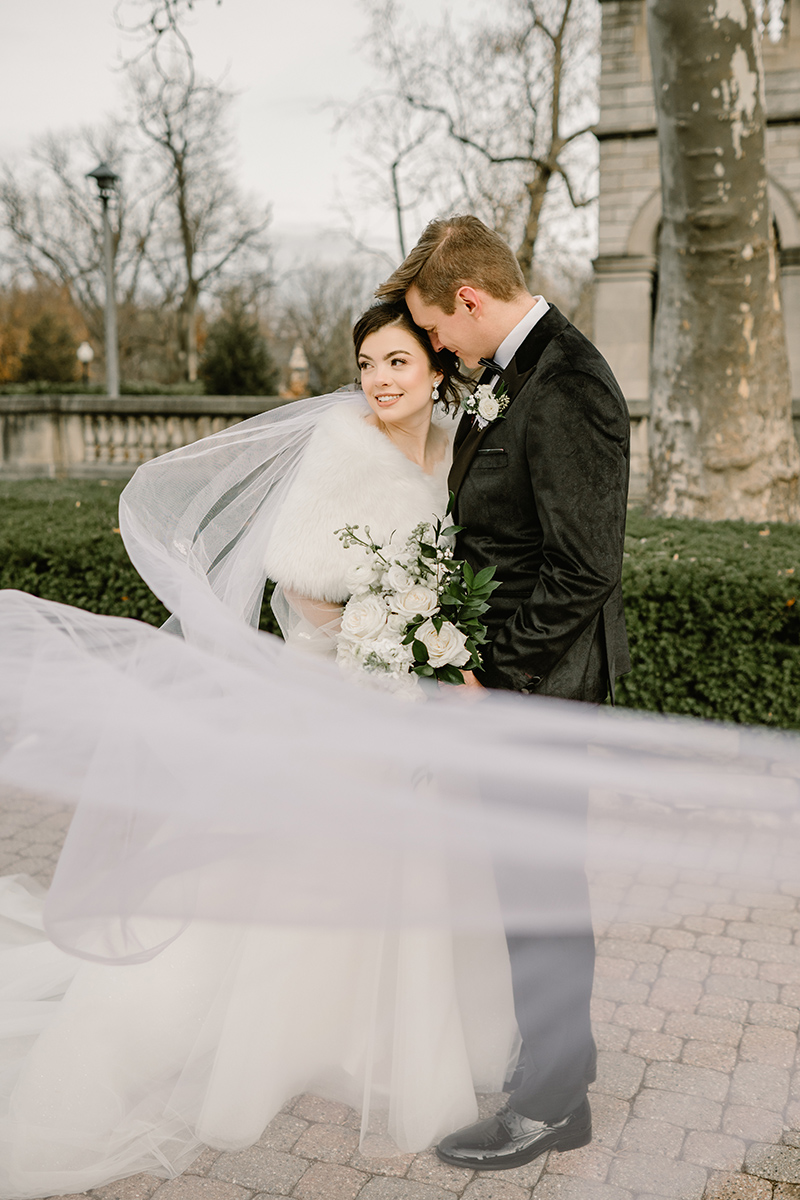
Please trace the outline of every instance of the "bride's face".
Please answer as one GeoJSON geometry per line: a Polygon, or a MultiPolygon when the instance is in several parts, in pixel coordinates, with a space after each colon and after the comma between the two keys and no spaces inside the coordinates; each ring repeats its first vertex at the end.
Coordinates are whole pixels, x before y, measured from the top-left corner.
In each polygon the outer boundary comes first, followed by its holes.
{"type": "Polygon", "coordinates": [[[442,381],[442,375],[432,367],[425,350],[412,334],[401,326],[388,325],[366,336],[362,344],[358,358],[362,387],[373,412],[386,424],[404,421],[430,412],[433,402],[431,395],[434,386],[442,381]]]}

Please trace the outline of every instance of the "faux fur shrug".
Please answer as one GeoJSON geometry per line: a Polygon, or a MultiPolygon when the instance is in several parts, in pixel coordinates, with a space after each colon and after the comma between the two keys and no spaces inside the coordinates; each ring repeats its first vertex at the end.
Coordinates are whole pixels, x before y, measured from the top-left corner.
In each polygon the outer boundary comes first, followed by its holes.
{"type": "Polygon", "coordinates": [[[278,514],[266,552],[267,575],[287,589],[315,599],[341,603],[349,597],[346,574],[359,559],[357,548],[345,549],[334,531],[348,525],[369,526],[373,541],[382,545],[395,533],[395,542],[403,538],[421,521],[444,515],[447,503],[447,475],[451,456],[449,452],[430,476],[403,455],[384,433],[364,420],[369,411],[365,401],[348,398],[322,416],[311,437],[294,482],[278,514]]]}

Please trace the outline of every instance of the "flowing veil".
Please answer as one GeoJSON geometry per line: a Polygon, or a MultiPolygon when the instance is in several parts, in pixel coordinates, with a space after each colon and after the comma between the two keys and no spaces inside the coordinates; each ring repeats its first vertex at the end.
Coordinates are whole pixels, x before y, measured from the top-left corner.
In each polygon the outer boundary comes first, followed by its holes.
{"type": "Polygon", "coordinates": [[[690,888],[724,878],[726,887],[796,896],[800,869],[800,740],[796,736],[496,692],[427,687],[421,704],[362,687],[332,662],[258,630],[270,533],[319,418],[336,404],[364,404],[363,396],[341,393],[286,405],[140,467],[121,498],[120,526],[134,566],[172,614],[164,628],[98,615],[12,591],[0,593],[0,785],[70,805],[73,818],[44,909],[45,940],[23,881],[0,878],[0,934],[12,924],[11,972],[0,984],[0,1029],[14,1060],[0,1071],[0,1195],[31,1197],[84,1189],[141,1170],[180,1173],[208,1143],[232,1149],[252,1144],[285,1099],[311,1086],[362,1108],[362,1148],[372,1128],[388,1128],[397,1149],[418,1149],[475,1116],[474,1088],[497,1092],[513,1057],[514,1018],[504,931],[561,935],[585,931],[586,907],[567,889],[541,905],[536,883],[589,870],[596,930],[666,919],[654,910],[670,881],[690,888]],[[317,1070],[343,1047],[348,1067],[333,1080],[317,1070]]]}
{"type": "MultiPolygon", "coordinates": [[[[137,961],[158,952],[194,917],[274,923],[372,926],[395,922],[480,928],[490,919],[465,883],[476,860],[519,873],[563,854],[565,863],[581,861],[586,850],[584,826],[558,798],[590,791],[595,799],[590,853],[638,867],[718,853],[717,833],[724,822],[740,831],[767,821],[785,832],[783,866],[796,852],[800,743],[796,737],[498,693],[482,693],[476,704],[459,689],[428,689],[425,704],[412,706],[355,685],[326,660],[301,653],[256,629],[265,581],[264,548],[316,422],[332,405],[365,403],[359,393],[339,393],[287,404],[141,466],[121,497],[120,522],[126,548],[140,574],[173,615],[161,631],[132,620],[98,616],[12,591],[0,595],[0,781],[67,802],[77,810],[47,904],[47,927],[55,942],[72,952],[104,960],[137,961]],[[407,886],[409,862],[430,855],[462,881],[436,899],[407,886]]],[[[524,888],[515,907],[519,928],[540,929],[544,918],[525,899],[524,888]]]]}

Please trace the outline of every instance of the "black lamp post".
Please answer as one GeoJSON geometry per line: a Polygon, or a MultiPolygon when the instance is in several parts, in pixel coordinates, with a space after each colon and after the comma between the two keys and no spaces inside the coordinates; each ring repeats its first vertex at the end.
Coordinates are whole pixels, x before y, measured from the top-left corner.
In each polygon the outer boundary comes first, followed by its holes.
{"type": "Polygon", "coordinates": [[[106,389],[109,397],[119,398],[119,369],[112,237],[108,210],[109,200],[114,194],[120,177],[106,163],[102,163],[87,175],[88,178],[95,178],[102,204],[104,239],[106,290],[105,323],[106,375],[106,389]]]}

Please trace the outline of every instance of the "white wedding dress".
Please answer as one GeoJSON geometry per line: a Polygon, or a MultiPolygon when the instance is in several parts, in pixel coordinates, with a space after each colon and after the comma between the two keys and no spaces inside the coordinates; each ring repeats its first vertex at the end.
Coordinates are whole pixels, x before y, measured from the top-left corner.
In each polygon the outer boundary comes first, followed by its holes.
{"type": "MultiPolygon", "coordinates": [[[[152,944],[167,943],[154,958],[122,965],[85,961],[56,947],[42,928],[42,897],[23,876],[0,879],[0,1198],[14,1200],[77,1192],[141,1171],[168,1177],[184,1170],[206,1144],[227,1150],[250,1146],[289,1097],[308,1091],[346,1102],[362,1112],[362,1150],[376,1155],[419,1150],[476,1116],[475,1090],[498,1091],[515,1056],[517,1037],[506,948],[490,869],[471,862],[461,875],[432,851],[423,853],[424,830],[420,828],[420,851],[403,855],[399,885],[414,911],[444,911],[468,890],[471,902],[496,915],[495,928],[472,932],[412,924],[367,928],[216,920],[195,916],[176,938],[167,920],[152,915],[136,933],[152,944]]],[[[345,524],[369,525],[378,541],[444,511],[447,461],[428,477],[364,419],[363,403],[345,401],[320,418],[264,550],[272,577],[312,598],[342,601],[344,574],[352,561],[333,532],[345,524]]],[[[274,765],[264,754],[262,787],[267,790],[274,765]]],[[[169,634],[152,632],[177,650],[169,634]]],[[[424,805],[426,782],[415,784],[424,805]]]]}

